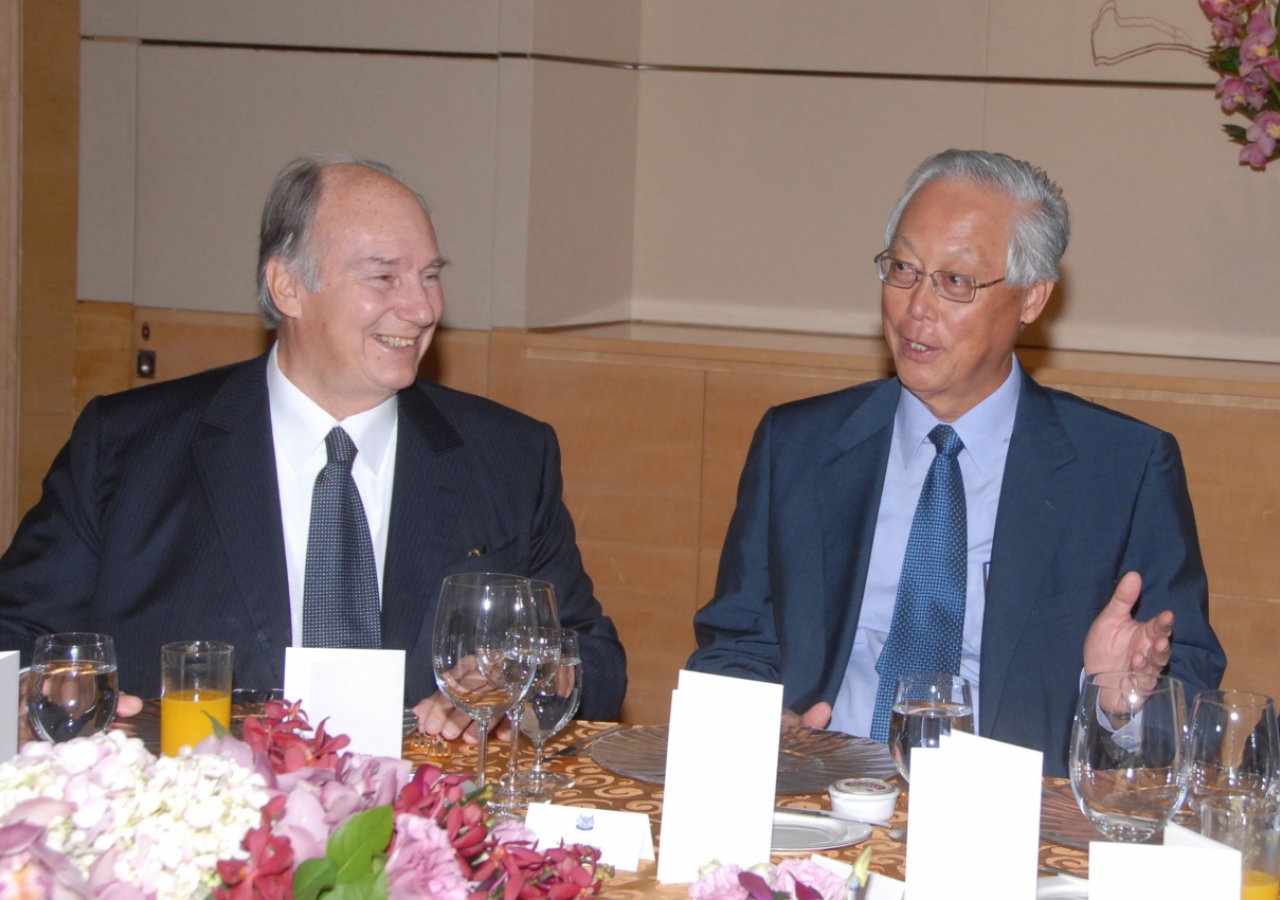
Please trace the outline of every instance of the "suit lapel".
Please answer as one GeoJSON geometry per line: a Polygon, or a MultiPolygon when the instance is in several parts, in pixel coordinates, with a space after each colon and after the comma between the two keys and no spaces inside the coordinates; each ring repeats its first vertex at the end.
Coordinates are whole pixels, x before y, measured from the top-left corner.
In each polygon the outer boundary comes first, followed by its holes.
{"type": "Polygon", "coordinates": [[[202,431],[191,445],[202,488],[243,600],[243,615],[282,683],[283,648],[291,642],[288,583],[265,371],[266,355],[240,365],[222,386],[201,417],[202,431]]]}
{"type": "Polygon", "coordinates": [[[980,670],[980,733],[989,737],[998,717],[1011,657],[1032,610],[1032,605],[1056,552],[1074,499],[1063,469],[1075,460],[1075,451],[1047,391],[1034,382],[1024,371],[1020,397],[1004,473],[995,527],[984,618],[980,670]]]}
{"type": "Polygon", "coordinates": [[[384,647],[412,651],[429,613],[433,621],[441,574],[456,558],[455,535],[471,470],[461,437],[422,388],[416,385],[399,393],[399,419],[393,492],[383,585],[382,630],[384,647]]]}
{"type": "Polygon", "coordinates": [[[885,381],[845,422],[833,437],[830,452],[816,481],[822,492],[824,617],[827,633],[835,636],[834,655],[830,657],[815,699],[833,702],[839,690],[855,636],[869,564],[900,388],[896,378],[885,381]]]}

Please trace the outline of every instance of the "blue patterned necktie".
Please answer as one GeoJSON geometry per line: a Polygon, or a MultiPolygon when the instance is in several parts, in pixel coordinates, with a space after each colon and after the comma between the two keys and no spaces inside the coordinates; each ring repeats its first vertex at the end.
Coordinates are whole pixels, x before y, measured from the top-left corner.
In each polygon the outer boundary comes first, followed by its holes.
{"type": "Polygon", "coordinates": [[[892,703],[898,678],[905,674],[934,673],[958,674],[963,635],[966,593],[967,531],[966,501],[963,481],[957,457],[964,444],[951,426],[938,424],[928,435],[938,451],[924,483],[913,520],[897,592],[889,635],[875,667],[880,677],[871,732],[872,740],[887,742],[892,703]]]}
{"type": "Polygon", "coordinates": [[[328,460],[314,484],[304,581],[303,624],[303,647],[381,648],[379,591],[371,538],[362,502],[350,471],[357,451],[349,435],[340,427],[334,427],[325,438],[328,460]]]}

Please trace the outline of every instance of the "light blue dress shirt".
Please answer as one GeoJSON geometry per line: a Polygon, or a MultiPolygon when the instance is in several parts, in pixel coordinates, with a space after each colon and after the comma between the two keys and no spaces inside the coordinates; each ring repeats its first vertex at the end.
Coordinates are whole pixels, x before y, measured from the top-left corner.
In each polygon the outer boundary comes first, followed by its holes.
{"type": "MultiPolygon", "coordinates": [[[[940,422],[916,396],[902,387],[896,414],[882,496],[876,523],[867,579],[854,643],[829,727],[849,734],[867,736],[870,732],[879,680],[875,665],[890,630],[902,566],[919,496],[937,450],[926,436],[940,422]]],[[[966,601],[960,673],[972,686],[976,730],[979,719],[978,696],[986,578],[1005,465],[1021,387],[1021,370],[1015,356],[1011,373],[998,389],[952,424],[964,446],[958,458],[965,489],[968,540],[966,601]]]]}

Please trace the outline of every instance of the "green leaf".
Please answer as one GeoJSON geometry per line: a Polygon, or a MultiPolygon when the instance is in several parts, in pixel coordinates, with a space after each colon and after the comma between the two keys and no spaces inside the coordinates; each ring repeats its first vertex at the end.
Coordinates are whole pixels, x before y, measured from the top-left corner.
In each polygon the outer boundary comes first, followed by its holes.
{"type": "Polygon", "coordinates": [[[322,891],[330,888],[334,885],[339,867],[335,861],[327,857],[304,861],[295,870],[292,889],[295,900],[317,900],[322,891]]]}
{"type": "Polygon", "coordinates": [[[212,725],[212,735],[219,739],[230,736],[230,731],[216,718],[207,711],[202,711],[205,716],[209,719],[212,725]]]}
{"type": "Polygon", "coordinates": [[[1228,124],[1224,124],[1223,128],[1233,140],[1241,142],[1247,142],[1247,137],[1246,128],[1238,125],[1228,124]]]}
{"type": "Polygon", "coordinates": [[[325,896],[325,900],[388,900],[388,892],[385,874],[380,873],[369,873],[354,881],[338,884],[329,892],[325,896]]]}
{"type": "Polygon", "coordinates": [[[394,827],[394,812],[390,805],[372,809],[354,816],[338,828],[330,838],[325,855],[339,865],[336,879],[337,883],[352,883],[366,875],[374,872],[373,859],[385,851],[391,839],[394,827]]]}

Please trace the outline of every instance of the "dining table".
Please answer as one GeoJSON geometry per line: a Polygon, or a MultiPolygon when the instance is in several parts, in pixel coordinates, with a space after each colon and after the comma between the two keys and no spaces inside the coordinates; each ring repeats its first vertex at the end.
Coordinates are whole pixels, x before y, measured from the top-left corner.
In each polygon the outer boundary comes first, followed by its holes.
{"type": "MultiPolygon", "coordinates": [[[[593,760],[588,747],[580,756],[550,759],[546,765],[575,779],[572,787],[556,792],[550,800],[557,804],[586,808],[619,810],[647,814],[658,854],[661,850],[659,845],[663,795],[663,786],[629,778],[603,768],[593,760]]],[[[875,826],[869,839],[853,846],[820,852],[825,856],[852,863],[868,844],[872,850],[870,866],[873,871],[905,881],[906,843],[890,836],[890,831],[906,826],[909,818],[909,786],[899,779],[900,794],[894,814],[886,826],[875,826]]],[[[641,861],[638,872],[617,872],[603,885],[602,898],[672,898],[688,896],[688,884],[660,885],[656,878],[656,862],[641,861]]],[[[1041,837],[1040,863],[1087,878],[1088,850],[1041,837]]],[[[417,764],[431,760],[448,772],[476,774],[477,747],[459,742],[450,744],[451,756],[446,762],[413,747],[406,737],[403,756],[417,764]]],[[[543,749],[548,755],[578,740],[587,738],[611,726],[610,722],[575,721],[543,749]]],[[[1069,816],[1070,785],[1065,779],[1044,779],[1043,796],[1046,807],[1051,806],[1056,817],[1069,816]]],[[[829,795],[824,793],[778,794],[775,804],[780,807],[830,811],[829,795]]],[[[506,742],[491,738],[487,755],[486,778],[494,782],[505,772],[509,758],[506,742]]],[[[525,742],[520,764],[526,768],[533,760],[525,742]]],[[[1076,809],[1086,834],[1091,827],[1076,809]]],[[[786,857],[775,856],[774,863],[786,857]]]]}

